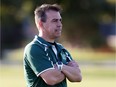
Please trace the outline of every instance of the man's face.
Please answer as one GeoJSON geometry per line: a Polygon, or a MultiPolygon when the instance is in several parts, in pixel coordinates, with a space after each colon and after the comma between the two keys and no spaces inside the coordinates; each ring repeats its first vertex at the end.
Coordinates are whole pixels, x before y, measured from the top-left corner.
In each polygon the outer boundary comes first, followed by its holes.
{"type": "Polygon", "coordinates": [[[43,22],[44,34],[47,38],[51,39],[55,39],[61,36],[62,25],[61,20],[62,22],[61,18],[60,13],[55,11],[50,10],[46,12],[47,19],[46,22],[43,22]]]}

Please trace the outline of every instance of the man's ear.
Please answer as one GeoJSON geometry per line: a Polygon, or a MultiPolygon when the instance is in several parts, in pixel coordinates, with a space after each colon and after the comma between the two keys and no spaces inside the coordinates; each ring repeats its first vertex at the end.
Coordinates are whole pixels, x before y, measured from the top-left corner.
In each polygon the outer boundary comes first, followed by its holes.
{"type": "Polygon", "coordinates": [[[39,26],[42,27],[43,26],[42,21],[39,21],[39,26]]]}

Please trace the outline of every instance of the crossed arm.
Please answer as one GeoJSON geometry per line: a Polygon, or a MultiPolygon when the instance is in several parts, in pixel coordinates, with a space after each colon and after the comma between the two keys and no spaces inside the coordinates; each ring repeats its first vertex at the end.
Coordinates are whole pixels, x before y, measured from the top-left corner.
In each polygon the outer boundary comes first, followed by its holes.
{"type": "Polygon", "coordinates": [[[74,61],[72,61],[67,64],[69,65],[63,65],[62,71],[69,81],[74,82],[80,82],[82,79],[81,72],[79,68],[79,65],[74,61]]]}
{"type": "Polygon", "coordinates": [[[66,78],[70,81],[73,82],[80,82],[82,79],[81,73],[78,65],[75,61],[71,61],[67,64],[69,65],[63,65],[62,71],[59,71],[56,66],[55,64],[55,69],[52,69],[45,72],[40,75],[45,82],[49,85],[54,85],[61,82],[66,78]]]}

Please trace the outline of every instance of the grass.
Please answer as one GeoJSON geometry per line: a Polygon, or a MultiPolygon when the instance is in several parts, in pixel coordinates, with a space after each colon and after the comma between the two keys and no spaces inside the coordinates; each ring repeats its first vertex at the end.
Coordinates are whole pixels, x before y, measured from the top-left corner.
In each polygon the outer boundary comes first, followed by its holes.
{"type": "MultiPolygon", "coordinates": [[[[84,62],[84,63],[88,62],[89,63],[84,65],[80,66],[80,67],[82,72],[82,76],[83,78],[82,82],[78,83],[72,83],[68,81],[68,87],[116,87],[116,68],[115,66],[111,66],[107,65],[105,67],[102,63],[102,65],[99,64],[103,61],[109,61],[109,60],[113,61],[114,64],[115,62],[115,53],[111,53],[103,52],[105,53],[97,52],[92,51],[94,50],[88,49],[70,49],[71,48],[67,49],[71,52],[71,54],[73,57],[74,58],[80,62],[80,65],[81,65],[81,62],[85,61],[84,62]],[[93,65],[89,64],[90,61],[92,64],[93,65]],[[96,63],[97,61],[97,65],[96,63]]],[[[24,81],[23,67],[22,65],[18,65],[18,64],[15,66],[5,64],[7,65],[4,65],[0,66],[0,87],[26,87],[25,80],[24,81]]],[[[11,62],[15,63],[22,62],[23,54],[23,49],[21,48],[22,49],[18,49],[11,51],[6,51],[5,57],[6,57],[8,63],[11,62]]]]}
{"type": "MultiPolygon", "coordinates": [[[[116,53],[102,52],[95,52],[94,50],[90,49],[84,49],[74,48],[68,47],[68,50],[71,54],[73,58],[79,61],[93,61],[91,62],[98,61],[111,60],[115,60],[116,54],[116,53]]],[[[5,56],[5,57],[10,59],[11,60],[22,61],[23,56],[24,48],[19,48],[21,49],[17,49],[10,51],[12,50],[7,50],[5,56]]]]}
{"type": "MultiPolygon", "coordinates": [[[[104,87],[102,86],[107,87],[111,87],[109,86],[115,87],[116,85],[116,70],[113,68],[102,67],[96,66],[82,66],[81,69],[83,78],[82,82],[78,83],[72,83],[68,81],[68,87],[104,87]]],[[[23,67],[21,66],[2,66],[0,70],[0,87],[26,87],[23,73],[23,67]]]]}
{"type": "Polygon", "coordinates": [[[116,54],[116,52],[111,52],[113,53],[109,52],[105,52],[95,51],[92,49],[84,49],[72,48],[68,48],[68,49],[72,56],[74,58],[81,61],[98,61],[111,60],[115,60],[116,54]]]}
{"type": "Polygon", "coordinates": [[[23,68],[20,66],[2,66],[0,70],[0,87],[26,87],[25,84],[23,73],[23,68]]]}
{"type": "Polygon", "coordinates": [[[70,83],[69,81],[68,86],[69,87],[115,87],[116,85],[115,80],[116,82],[116,80],[112,79],[102,79],[104,78],[100,79],[89,78],[87,79],[82,79],[84,80],[80,83],[70,83]]]}

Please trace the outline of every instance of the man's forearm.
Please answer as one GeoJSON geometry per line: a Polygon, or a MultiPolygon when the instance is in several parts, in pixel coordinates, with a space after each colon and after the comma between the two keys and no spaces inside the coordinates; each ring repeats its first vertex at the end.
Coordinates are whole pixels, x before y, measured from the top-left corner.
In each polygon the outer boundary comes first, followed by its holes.
{"type": "Polygon", "coordinates": [[[66,78],[64,74],[60,71],[57,69],[52,69],[54,70],[49,70],[41,74],[41,76],[46,83],[46,84],[50,85],[54,85],[61,82],[66,78]]]}
{"type": "Polygon", "coordinates": [[[56,79],[56,83],[60,83],[61,82],[66,78],[64,74],[64,72],[63,74],[60,70],[60,73],[57,75],[56,76],[54,79],[56,79]]]}
{"type": "Polygon", "coordinates": [[[54,76],[53,78],[56,84],[61,82],[67,77],[63,74],[65,73],[63,73],[59,70],[58,69],[57,65],[54,65],[55,69],[54,76]]]}
{"type": "Polygon", "coordinates": [[[82,79],[81,73],[79,67],[77,66],[73,66],[63,65],[62,71],[68,79],[69,81],[74,82],[80,82],[82,79]]]}

